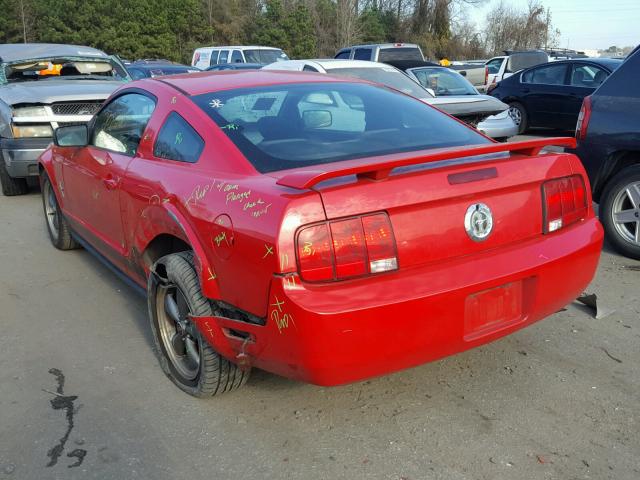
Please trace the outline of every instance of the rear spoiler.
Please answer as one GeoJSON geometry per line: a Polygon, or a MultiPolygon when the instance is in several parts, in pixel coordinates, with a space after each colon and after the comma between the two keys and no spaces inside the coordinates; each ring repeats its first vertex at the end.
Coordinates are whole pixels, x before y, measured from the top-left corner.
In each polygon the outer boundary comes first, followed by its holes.
{"type": "Polygon", "coordinates": [[[484,145],[438,149],[416,156],[397,155],[392,158],[384,157],[377,161],[372,162],[365,159],[350,160],[334,164],[337,168],[329,171],[316,169],[303,168],[284,175],[275,182],[279,185],[301,190],[308,189],[317,184],[326,180],[354,174],[361,178],[367,178],[373,180],[382,180],[388,177],[391,172],[395,168],[439,161],[504,152],[528,156],[537,156],[544,147],[554,146],[576,148],[576,138],[567,137],[528,140],[519,142],[495,143],[484,145]]]}

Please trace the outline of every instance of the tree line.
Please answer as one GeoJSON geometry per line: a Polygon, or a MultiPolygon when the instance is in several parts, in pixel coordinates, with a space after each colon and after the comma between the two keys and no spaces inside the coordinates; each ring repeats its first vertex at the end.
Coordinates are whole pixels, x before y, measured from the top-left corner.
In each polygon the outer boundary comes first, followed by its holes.
{"type": "Polygon", "coordinates": [[[523,49],[555,46],[560,33],[553,28],[550,11],[537,0],[531,0],[527,9],[519,10],[502,2],[488,12],[482,31],[469,20],[468,11],[484,0],[57,0],[0,0],[0,43],[43,42],[81,44],[95,47],[128,59],[161,58],[188,63],[195,48],[204,45],[255,44],[281,47],[293,58],[332,57],[339,48],[357,43],[400,42],[418,43],[428,58],[483,58],[506,49],[523,49]]]}

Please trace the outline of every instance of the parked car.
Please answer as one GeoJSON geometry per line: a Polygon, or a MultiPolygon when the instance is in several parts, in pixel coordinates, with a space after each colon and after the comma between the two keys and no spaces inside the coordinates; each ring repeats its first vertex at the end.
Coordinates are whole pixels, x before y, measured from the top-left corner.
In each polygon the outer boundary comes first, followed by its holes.
{"type": "Polygon", "coordinates": [[[212,71],[235,70],[253,70],[260,69],[265,65],[258,63],[227,63],[223,64],[219,64],[208,67],[205,71],[212,71]]]}
{"type": "Polygon", "coordinates": [[[356,60],[361,60],[379,62],[387,62],[393,60],[424,60],[423,54],[419,46],[415,44],[397,43],[385,43],[381,44],[369,44],[357,45],[340,49],[333,58],[347,60],[347,59],[356,60]]]}
{"type": "Polygon", "coordinates": [[[219,64],[236,63],[250,63],[267,64],[279,61],[284,61],[289,59],[285,52],[278,48],[262,46],[220,46],[216,47],[205,47],[199,48],[194,51],[193,57],[191,65],[204,70],[211,66],[219,64]]]}
{"type": "Polygon", "coordinates": [[[488,117],[507,110],[508,106],[499,102],[487,101],[469,96],[453,97],[435,97],[434,92],[428,90],[398,69],[390,65],[367,61],[327,59],[323,60],[292,60],[284,62],[278,62],[264,67],[263,69],[319,72],[334,75],[360,78],[369,81],[379,83],[417,98],[446,112],[475,127],[488,117]]]}
{"type": "Polygon", "coordinates": [[[442,67],[432,63],[416,61],[396,61],[387,63],[405,72],[408,76],[433,93],[438,97],[454,98],[467,100],[476,100],[475,106],[476,112],[501,112],[494,115],[489,116],[475,125],[477,129],[486,135],[495,139],[504,140],[517,134],[519,129],[509,114],[509,106],[492,97],[480,94],[465,77],[448,67],[442,67]]]}
{"type": "Polygon", "coordinates": [[[164,60],[138,60],[126,66],[127,70],[134,80],[159,76],[173,75],[187,73],[196,73],[201,71],[200,69],[164,60]]]}
{"type": "Polygon", "coordinates": [[[505,51],[505,55],[494,57],[487,61],[485,65],[487,69],[486,83],[484,87],[479,90],[489,93],[488,92],[492,85],[496,84],[521,70],[545,63],[550,62],[550,57],[546,52],[539,50],[533,50],[529,51],[505,51]]]}
{"type": "Polygon", "coordinates": [[[318,385],[344,384],[406,368],[490,342],[548,316],[578,296],[590,282],[598,264],[603,234],[592,208],[586,175],[577,158],[567,153],[536,153],[550,144],[575,145],[575,139],[540,139],[517,143],[495,143],[465,125],[407,95],[357,79],[273,71],[236,71],[141,80],[116,91],[90,124],[58,128],[54,144],[41,156],[43,200],[47,228],[54,246],[64,250],[83,244],[147,295],[151,327],[162,369],[179,388],[195,396],[210,396],[234,389],[246,382],[250,366],[318,385]]]}
{"type": "Polygon", "coordinates": [[[3,194],[9,196],[24,194],[28,191],[27,178],[38,178],[38,157],[52,140],[53,131],[60,126],[88,122],[106,98],[122,83],[131,79],[122,63],[115,57],[111,57],[99,50],[82,46],[50,44],[2,44],[0,48],[0,180],[3,194]]]}
{"type": "Polygon", "coordinates": [[[604,82],[593,94],[585,98],[578,118],[576,137],[578,141],[577,152],[590,178],[594,201],[599,202],[599,213],[608,241],[621,253],[631,258],[640,259],[640,92],[638,88],[638,79],[640,79],[640,50],[635,51],[604,82]]]}
{"type": "Polygon", "coordinates": [[[476,63],[453,61],[448,68],[457,72],[464,77],[475,88],[479,90],[483,90],[487,82],[488,72],[488,68],[482,63],[476,63]]]}
{"type": "Polygon", "coordinates": [[[622,62],[621,60],[592,58],[594,59],[576,59],[550,62],[527,69],[502,81],[489,89],[488,93],[510,105],[510,112],[521,133],[532,127],[539,127],[573,131],[584,98],[595,90],[622,62]]]}

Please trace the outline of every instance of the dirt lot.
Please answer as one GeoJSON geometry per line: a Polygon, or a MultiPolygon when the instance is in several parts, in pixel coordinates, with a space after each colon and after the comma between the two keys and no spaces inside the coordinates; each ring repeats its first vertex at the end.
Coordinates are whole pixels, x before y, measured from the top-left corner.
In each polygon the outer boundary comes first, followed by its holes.
{"type": "Polygon", "coordinates": [[[386,377],[339,388],[318,388],[256,371],[246,387],[233,394],[206,401],[193,399],[180,392],[162,374],[151,349],[145,302],[85,251],[58,252],[49,244],[41,211],[40,194],[36,192],[24,197],[0,198],[0,326],[0,478],[35,479],[295,479],[595,479],[638,480],[640,473],[640,264],[604,250],[597,277],[588,291],[596,293],[602,305],[616,311],[598,320],[576,305],[508,338],[463,354],[386,377]]]}

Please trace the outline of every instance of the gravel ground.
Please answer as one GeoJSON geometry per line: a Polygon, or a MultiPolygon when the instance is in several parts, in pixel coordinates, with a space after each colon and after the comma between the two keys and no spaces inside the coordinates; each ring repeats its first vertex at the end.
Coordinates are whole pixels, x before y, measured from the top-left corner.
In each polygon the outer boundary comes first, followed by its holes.
{"type": "Polygon", "coordinates": [[[487,346],[407,371],[343,387],[323,388],[297,383],[257,370],[246,387],[232,394],[207,401],[185,396],[164,377],[152,352],[145,302],[85,251],[58,252],[48,243],[38,191],[23,197],[0,197],[0,266],[0,469],[0,479],[285,479],[599,479],[640,479],[640,295],[639,286],[640,263],[620,257],[606,248],[590,292],[597,293],[600,305],[616,311],[598,320],[577,303],[531,327],[487,346]]]}

